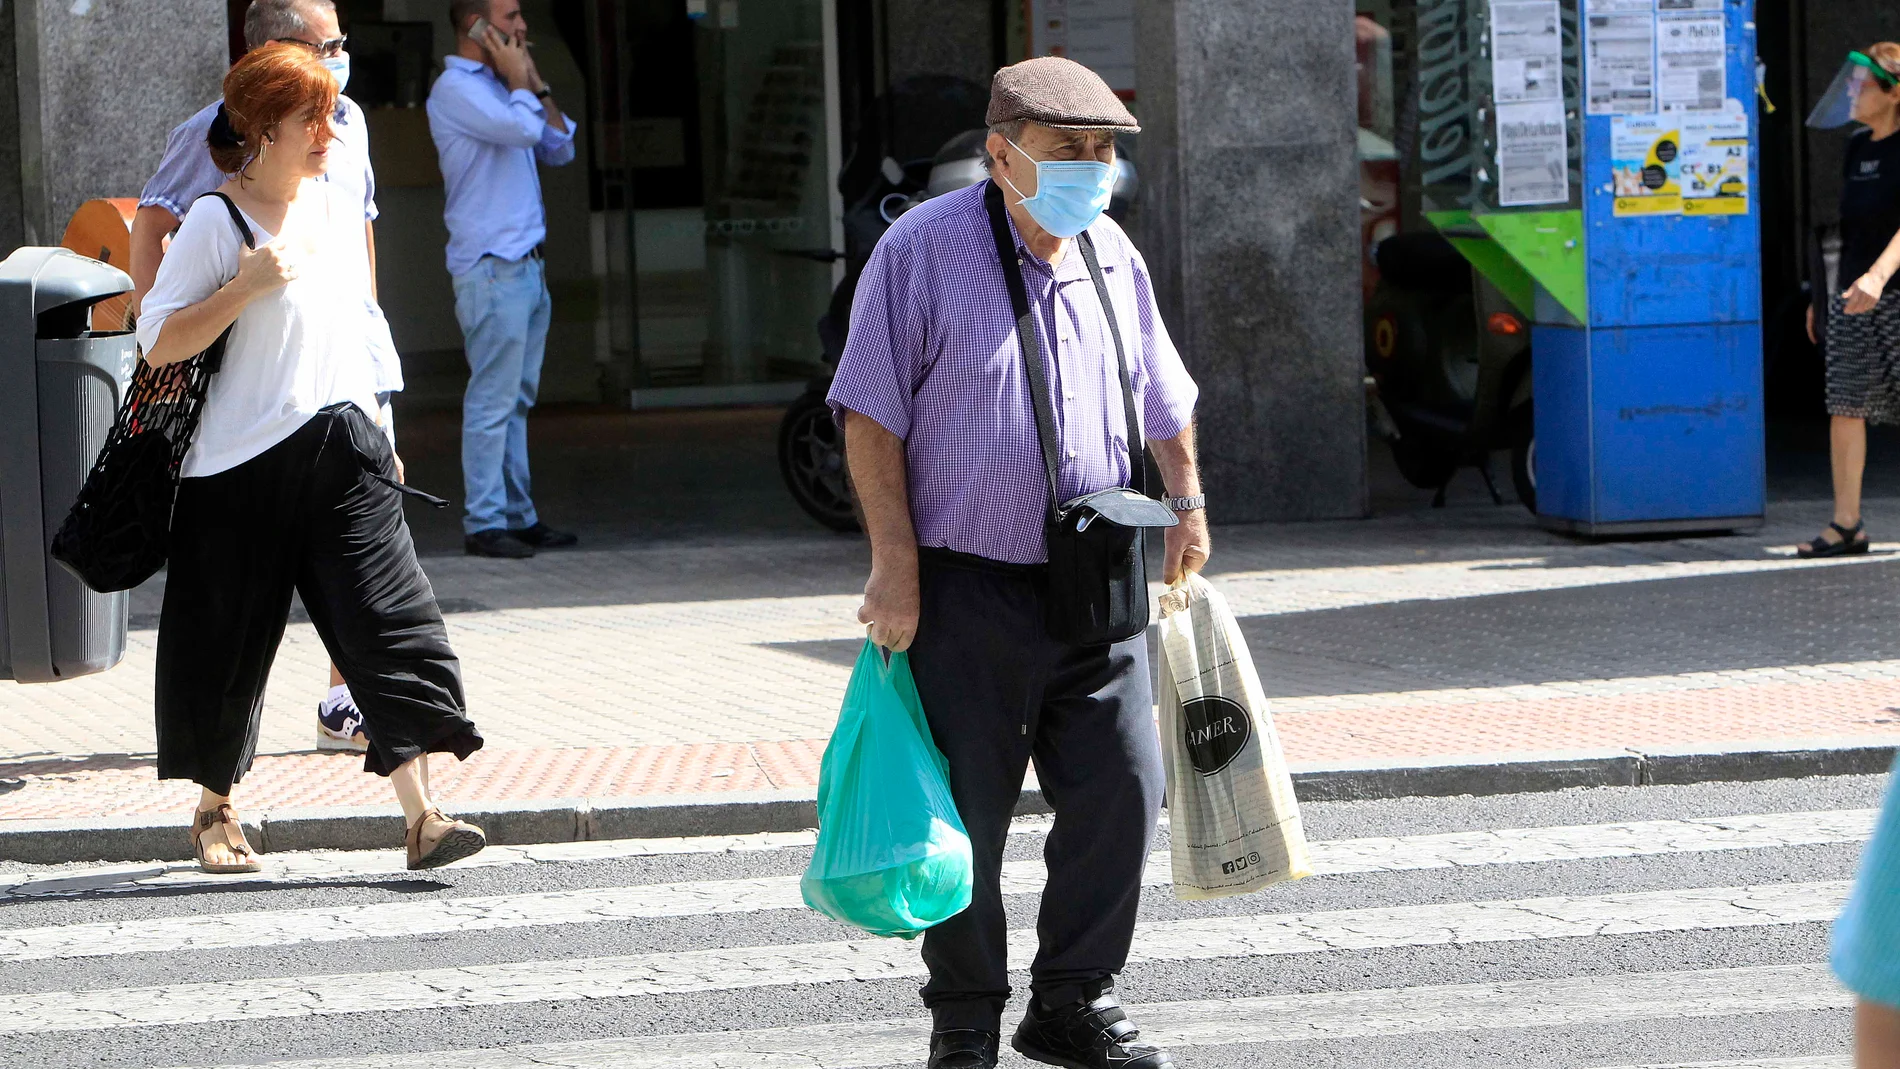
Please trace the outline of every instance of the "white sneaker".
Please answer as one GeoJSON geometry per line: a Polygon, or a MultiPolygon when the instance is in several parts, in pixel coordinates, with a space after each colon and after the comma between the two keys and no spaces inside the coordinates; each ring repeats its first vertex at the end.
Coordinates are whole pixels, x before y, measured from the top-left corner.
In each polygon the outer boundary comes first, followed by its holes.
{"type": "Polygon", "coordinates": [[[368,738],[362,730],[363,716],[354,702],[346,685],[338,685],[331,688],[329,694],[318,706],[318,725],[317,750],[363,752],[368,749],[368,738]]]}

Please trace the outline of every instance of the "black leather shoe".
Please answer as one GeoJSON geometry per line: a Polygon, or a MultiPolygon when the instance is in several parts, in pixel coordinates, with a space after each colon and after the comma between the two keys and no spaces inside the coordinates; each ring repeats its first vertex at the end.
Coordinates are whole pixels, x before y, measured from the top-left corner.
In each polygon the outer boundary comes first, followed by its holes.
{"type": "Polygon", "coordinates": [[[523,559],[534,557],[536,549],[507,530],[497,528],[480,531],[465,536],[465,551],[468,555],[492,558],[523,559]]]}
{"type": "Polygon", "coordinates": [[[509,530],[509,534],[536,549],[556,549],[575,547],[579,538],[574,533],[561,531],[549,527],[544,523],[539,522],[528,528],[509,530]]]}
{"type": "Polygon", "coordinates": [[[994,1069],[998,1062],[999,1033],[973,1029],[948,1029],[932,1032],[930,1053],[926,1069],[994,1069]]]}
{"type": "Polygon", "coordinates": [[[1073,1069],[1168,1069],[1174,1065],[1169,1054],[1154,1046],[1138,1043],[1139,1029],[1129,1021],[1113,991],[1112,981],[1104,981],[1085,989],[1085,1000],[1046,1010],[1037,996],[1031,999],[1029,1009],[1011,1042],[1015,1050],[1032,1060],[1073,1069]]]}

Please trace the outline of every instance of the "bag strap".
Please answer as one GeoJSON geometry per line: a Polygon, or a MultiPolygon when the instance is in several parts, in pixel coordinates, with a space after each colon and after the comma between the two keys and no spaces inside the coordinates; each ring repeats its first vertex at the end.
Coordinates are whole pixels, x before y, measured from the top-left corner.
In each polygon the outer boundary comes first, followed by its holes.
{"type": "Polygon", "coordinates": [[[1079,235],[1078,243],[1082,256],[1089,271],[1108,324],[1115,351],[1117,367],[1123,398],[1130,471],[1131,488],[1146,495],[1146,448],[1133,393],[1130,372],[1114,306],[1090,235],[1086,231],[1079,235]]]}
{"type": "MultiPolygon", "coordinates": [[[[231,219],[246,247],[252,249],[256,247],[255,236],[242,214],[230,197],[222,192],[211,191],[198,198],[214,197],[223,202],[231,219]]],[[[223,357],[234,324],[224,330],[201,354],[208,374],[214,374],[221,369],[223,357]]]]}
{"type": "Polygon", "coordinates": [[[1048,520],[1054,523],[1059,515],[1057,446],[1053,413],[1045,379],[1035,321],[1028,301],[1019,258],[1007,222],[1000,187],[992,180],[985,194],[985,203],[1016,322],[1016,328],[1034,413],[1049,492],[1048,520]]]}
{"type": "MultiPolygon", "coordinates": [[[[1060,504],[1057,487],[1058,469],[1058,445],[1053,410],[1042,362],[1036,327],[1021,272],[1021,262],[1011,237],[999,185],[992,181],[985,195],[985,203],[1016,322],[1016,328],[1032,402],[1049,491],[1049,519],[1053,522],[1059,518],[1060,504]]],[[[1115,313],[1092,241],[1084,232],[1077,241],[1106,316],[1114,346],[1126,422],[1132,488],[1145,494],[1145,445],[1142,441],[1124,348],[1115,313]]]]}
{"type": "Polygon", "coordinates": [[[206,197],[215,197],[223,202],[231,219],[247,248],[255,249],[256,245],[254,234],[238,208],[228,195],[217,191],[213,191],[202,195],[199,199],[206,197]]]}

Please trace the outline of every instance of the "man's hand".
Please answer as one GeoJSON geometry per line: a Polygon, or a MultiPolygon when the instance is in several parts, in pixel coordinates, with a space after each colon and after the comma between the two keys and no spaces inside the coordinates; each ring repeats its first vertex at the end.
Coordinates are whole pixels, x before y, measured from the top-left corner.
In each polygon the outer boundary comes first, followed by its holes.
{"type": "Polygon", "coordinates": [[[1811,344],[1819,345],[1815,327],[1816,321],[1814,308],[1812,303],[1809,303],[1806,313],[1806,325],[1807,335],[1811,344]]]}
{"type": "Polygon", "coordinates": [[[865,587],[865,600],[858,613],[859,622],[868,625],[871,641],[893,652],[907,650],[916,636],[920,612],[917,542],[909,511],[904,441],[868,417],[853,411],[845,412],[846,456],[851,480],[857,494],[872,552],[872,570],[865,587]]]}
{"type": "Polygon", "coordinates": [[[920,612],[920,592],[917,565],[914,557],[907,561],[875,563],[865,587],[865,600],[858,613],[859,622],[869,625],[869,638],[878,645],[894,652],[901,652],[909,648],[916,634],[920,612]]]}
{"type": "Polygon", "coordinates": [[[525,41],[508,36],[490,24],[480,43],[486,48],[496,69],[511,90],[524,90],[535,93],[539,85],[525,41]]]}
{"type": "Polygon", "coordinates": [[[1887,279],[1874,271],[1870,271],[1858,278],[1843,295],[1845,302],[1844,311],[1848,314],[1863,314],[1872,310],[1880,301],[1887,279]]]}
{"type": "Polygon", "coordinates": [[[1179,514],[1179,523],[1174,527],[1165,529],[1164,581],[1170,585],[1184,578],[1183,571],[1199,573],[1207,562],[1211,553],[1211,541],[1204,508],[1179,514]]]}
{"type": "Polygon", "coordinates": [[[402,459],[399,454],[392,452],[392,457],[396,474],[396,478],[397,482],[406,484],[406,470],[402,459]]]}

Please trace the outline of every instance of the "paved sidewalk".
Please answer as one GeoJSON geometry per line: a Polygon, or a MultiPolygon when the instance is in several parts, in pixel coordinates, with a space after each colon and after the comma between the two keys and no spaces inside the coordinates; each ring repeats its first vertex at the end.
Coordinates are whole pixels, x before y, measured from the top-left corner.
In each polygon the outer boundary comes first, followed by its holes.
{"type": "MultiPolygon", "coordinates": [[[[1807,504],[1777,506],[1768,530],[1745,536],[1589,545],[1545,534],[1518,508],[1458,508],[1352,523],[1253,526],[1218,530],[1215,577],[1242,618],[1292,762],[1369,763],[1591,749],[1740,748],[1900,735],[1900,559],[1893,546],[1847,562],[1795,562],[1788,545],[1811,534],[1825,510],[1807,504]]],[[[863,630],[853,621],[867,555],[856,538],[788,536],[545,555],[530,562],[426,558],[464,663],[472,712],[489,745],[463,766],[438,761],[434,785],[449,803],[810,788],[863,630]]],[[[0,828],[6,821],[188,813],[196,787],[154,779],[149,701],[161,579],[134,593],[133,632],[125,663],[108,673],[50,686],[0,685],[0,828]]],[[[272,679],[258,760],[239,797],[245,809],[387,804],[390,793],[354,756],[314,753],[314,705],[326,682],[322,647],[300,614],[290,627],[272,679]]],[[[1900,499],[1867,503],[1876,533],[1900,522],[1900,499]]]]}

